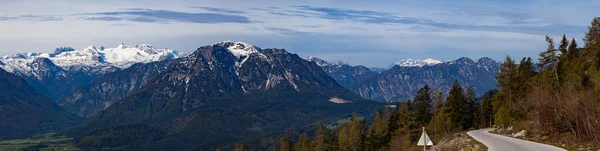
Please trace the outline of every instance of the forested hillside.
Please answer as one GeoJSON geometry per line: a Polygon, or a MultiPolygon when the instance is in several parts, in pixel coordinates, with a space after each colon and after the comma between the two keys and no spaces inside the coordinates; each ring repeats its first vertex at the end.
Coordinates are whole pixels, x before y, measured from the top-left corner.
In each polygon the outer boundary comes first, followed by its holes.
{"type": "Polygon", "coordinates": [[[463,90],[458,81],[455,81],[446,100],[444,100],[444,95],[440,90],[425,86],[421,88],[415,96],[413,100],[406,101],[393,107],[389,107],[376,113],[375,119],[361,120],[357,114],[353,114],[348,123],[333,127],[328,127],[318,121],[315,134],[302,134],[297,138],[281,138],[280,144],[274,144],[267,148],[257,146],[237,145],[237,150],[248,150],[267,149],[285,151],[303,151],[322,150],[335,151],[339,150],[343,151],[362,150],[404,150],[416,149],[416,144],[422,132],[422,127],[426,127],[428,133],[436,144],[441,141],[451,139],[455,133],[470,129],[475,129],[486,126],[485,118],[481,117],[482,113],[491,112],[491,107],[485,107],[485,105],[491,105],[488,98],[496,91],[491,91],[485,94],[482,99],[475,98],[475,92],[472,86],[468,86],[467,90],[463,90]],[[483,100],[484,106],[480,105],[483,100]]]}
{"type": "Polygon", "coordinates": [[[521,129],[526,129],[542,136],[563,136],[586,142],[593,142],[600,145],[600,22],[600,18],[595,18],[583,39],[584,43],[581,48],[574,39],[568,40],[565,34],[556,47],[553,39],[547,36],[548,47],[546,51],[541,52],[537,64],[528,58],[523,58],[518,66],[513,59],[507,56],[505,61],[497,78],[501,90],[493,99],[493,111],[495,124],[506,126],[516,126],[521,129]],[[538,65],[538,70],[533,66],[538,65]]]}

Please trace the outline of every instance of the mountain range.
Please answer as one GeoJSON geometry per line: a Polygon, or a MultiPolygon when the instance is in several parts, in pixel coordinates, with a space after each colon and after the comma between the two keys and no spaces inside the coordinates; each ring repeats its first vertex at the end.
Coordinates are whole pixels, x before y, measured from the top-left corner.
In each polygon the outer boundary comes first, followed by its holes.
{"type": "Polygon", "coordinates": [[[442,61],[433,59],[431,58],[426,58],[428,59],[421,60],[409,59],[403,60],[396,62],[395,61],[395,65],[397,65],[403,67],[417,67],[430,66],[442,63],[442,61]]]}
{"type": "Polygon", "coordinates": [[[7,71],[23,78],[35,89],[40,93],[50,98],[55,101],[71,93],[78,88],[89,84],[105,74],[121,70],[127,68],[136,63],[145,63],[162,60],[177,58],[186,55],[170,49],[159,49],[147,44],[129,46],[124,44],[120,44],[114,48],[97,47],[93,45],[80,50],[77,50],[70,47],[63,47],[57,48],[51,53],[21,53],[0,58],[0,67],[7,71]]]}
{"type": "MultiPolygon", "coordinates": [[[[376,102],[365,99],[341,86],[331,78],[316,64],[305,60],[283,49],[263,49],[245,43],[227,41],[199,48],[193,53],[185,57],[141,65],[107,75],[114,77],[126,76],[140,69],[150,69],[157,72],[145,72],[155,76],[148,76],[149,80],[135,90],[121,89],[119,93],[129,93],[117,101],[112,101],[108,107],[91,115],[86,121],[70,130],[68,134],[76,136],[83,135],[82,140],[98,137],[92,134],[82,135],[94,130],[96,134],[105,134],[104,130],[110,131],[112,127],[144,124],[166,133],[162,138],[153,142],[167,148],[174,147],[179,150],[188,149],[206,149],[212,145],[230,143],[248,139],[248,136],[258,136],[278,132],[282,132],[291,127],[313,123],[318,120],[331,121],[348,117],[353,111],[362,114],[370,113],[382,105],[376,102]],[[165,69],[160,71],[154,69],[165,69]]],[[[98,82],[89,87],[102,89],[102,85],[113,89],[114,85],[98,82]]],[[[99,96],[104,95],[102,91],[82,91],[81,96],[87,96],[89,92],[99,93],[99,96]]],[[[143,81],[144,76],[135,77],[127,76],[132,81],[143,81]]],[[[114,136],[116,140],[120,136],[114,136]]]]}
{"type": "Polygon", "coordinates": [[[500,64],[492,59],[485,57],[474,61],[465,57],[450,61],[444,62],[432,59],[418,60],[409,59],[398,62],[390,69],[383,71],[378,71],[367,68],[363,66],[353,66],[343,63],[329,63],[321,59],[313,57],[307,57],[306,60],[318,63],[328,75],[335,79],[341,85],[351,90],[365,98],[378,101],[393,102],[405,101],[413,98],[419,89],[426,85],[440,89],[446,95],[455,80],[458,80],[460,84],[465,86],[472,85],[475,89],[478,95],[482,95],[489,90],[497,88],[495,76],[499,72],[500,64]]]}

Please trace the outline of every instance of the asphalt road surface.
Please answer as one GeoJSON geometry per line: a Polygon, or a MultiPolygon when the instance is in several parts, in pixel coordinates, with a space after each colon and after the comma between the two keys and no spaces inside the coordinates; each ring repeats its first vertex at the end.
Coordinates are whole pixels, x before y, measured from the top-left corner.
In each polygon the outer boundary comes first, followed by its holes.
{"type": "Polygon", "coordinates": [[[490,133],[488,131],[494,128],[486,128],[488,129],[483,129],[471,131],[467,132],[467,134],[483,144],[488,147],[488,151],[567,151],[564,149],[549,145],[523,140],[509,137],[490,133]]]}

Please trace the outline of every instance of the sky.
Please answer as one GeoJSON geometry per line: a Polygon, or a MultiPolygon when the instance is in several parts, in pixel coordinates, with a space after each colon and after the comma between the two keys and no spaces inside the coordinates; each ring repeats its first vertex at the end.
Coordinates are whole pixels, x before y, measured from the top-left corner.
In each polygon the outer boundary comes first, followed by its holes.
{"type": "Polygon", "coordinates": [[[547,45],[544,38],[547,35],[558,40],[565,33],[569,39],[574,38],[580,44],[589,24],[595,16],[600,16],[600,0],[575,0],[571,1],[555,0],[488,0],[484,1],[472,0],[424,0],[416,1],[398,0],[394,1],[372,0],[368,1],[348,0],[314,0],[292,1],[270,0],[252,0],[186,1],[182,0],[158,1],[125,1],[117,0],[89,1],[85,0],[77,1],[65,0],[41,1],[0,0],[0,56],[26,52],[52,52],[55,48],[65,46],[81,49],[91,45],[110,47],[115,47],[121,43],[132,45],[139,44],[150,44],[158,48],[171,48],[181,52],[192,52],[201,46],[210,45],[225,40],[246,42],[262,48],[283,48],[302,57],[314,56],[331,61],[341,60],[353,65],[364,65],[370,67],[388,67],[394,62],[406,59],[419,59],[434,58],[440,60],[451,60],[463,57],[477,59],[485,56],[502,62],[507,55],[517,59],[524,57],[537,58],[539,52],[545,50],[547,45]]]}

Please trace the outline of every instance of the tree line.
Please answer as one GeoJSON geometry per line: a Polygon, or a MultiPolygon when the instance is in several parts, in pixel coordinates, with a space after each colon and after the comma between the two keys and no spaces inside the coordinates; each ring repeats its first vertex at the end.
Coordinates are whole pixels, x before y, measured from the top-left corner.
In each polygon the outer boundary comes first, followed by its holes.
{"type": "Polygon", "coordinates": [[[564,33],[556,48],[553,38],[546,36],[547,48],[539,54],[539,61],[533,62],[531,58],[524,58],[517,64],[511,57],[507,56],[497,77],[499,87],[501,91],[493,97],[493,106],[494,122],[499,125],[518,126],[524,129],[528,129],[534,133],[546,136],[555,134],[568,133],[584,141],[593,141],[600,145],[600,88],[600,18],[594,18],[583,39],[584,44],[581,48],[573,37],[570,41],[564,33]]]}
{"type": "MultiPolygon", "coordinates": [[[[371,123],[367,123],[366,120],[359,120],[358,115],[354,113],[350,119],[350,123],[342,124],[333,128],[328,128],[320,121],[316,123],[317,130],[311,139],[308,134],[302,134],[297,139],[285,138],[281,139],[279,145],[270,148],[270,150],[289,151],[369,151],[392,150],[402,150],[407,148],[416,147],[416,144],[421,134],[422,127],[426,127],[428,133],[434,141],[442,138],[455,132],[463,131],[469,129],[476,129],[485,125],[482,114],[485,110],[476,98],[475,89],[469,85],[465,91],[458,81],[455,81],[448,95],[447,99],[441,91],[437,89],[433,89],[427,85],[421,88],[415,96],[414,100],[404,101],[398,104],[393,108],[389,107],[382,111],[378,111],[371,123]]],[[[235,151],[244,151],[248,149],[248,145],[237,145],[235,151]]]]}

